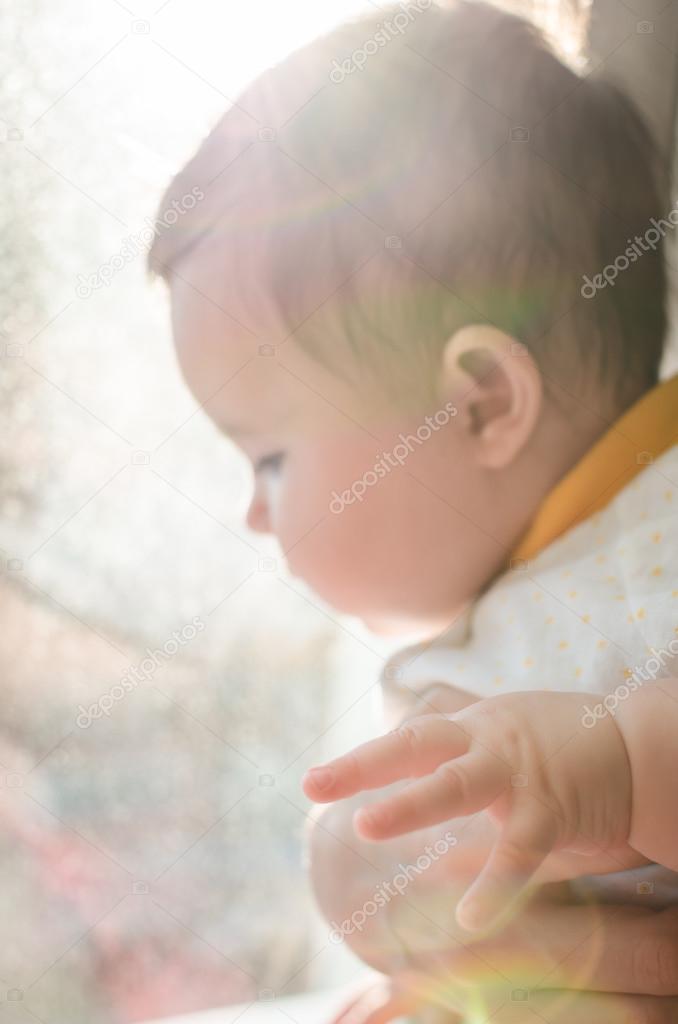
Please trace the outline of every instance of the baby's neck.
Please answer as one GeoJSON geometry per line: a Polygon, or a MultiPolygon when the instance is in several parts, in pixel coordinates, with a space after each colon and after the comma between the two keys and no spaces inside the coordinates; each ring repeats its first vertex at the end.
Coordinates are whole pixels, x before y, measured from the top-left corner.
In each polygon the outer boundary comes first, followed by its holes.
{"type": "Polygon", "coordinates": [[[517,550],[522,539],[534,522],[544,501],[559,483],[572,471],[591,448],[611,427],[616,417],[612,415],[606,418],[599,413],[572,401],[565,406],[547,408],[529,446],[520,460],[510,467],[499,481],[495,498],[498,511],[496,537],[502,548],[480,585],[474,599],[486,591],[511,562],[511,553],[517,550]]]}

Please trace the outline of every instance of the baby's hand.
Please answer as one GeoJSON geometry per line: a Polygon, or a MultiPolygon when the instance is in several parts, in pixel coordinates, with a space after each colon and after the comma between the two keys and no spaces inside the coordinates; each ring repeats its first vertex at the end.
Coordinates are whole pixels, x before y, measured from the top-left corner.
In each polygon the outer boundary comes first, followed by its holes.
{"type": "Polygon", "coordinates": [[[598,698],[588,694],[534,692],[513,694],[478,702],[454,715],[429,715],[411,720],[397,730],[361,746],[326,765],[309,770],[303,781],[306,796],[318,802],[330,802],[408,778],[421,779],[391,798],[357,811],[354,826],[365,839],[386,839],[487,808],[502,830],[481,872],[457,907],[458,923],[470,930],[486,927],[523,891],[552,850],[582,854],[627,853],[631,810],[631,775],[627,751],[621,734],[610,716],[599,720],[591,731],[581,724],[586,704],[598,698]]]}

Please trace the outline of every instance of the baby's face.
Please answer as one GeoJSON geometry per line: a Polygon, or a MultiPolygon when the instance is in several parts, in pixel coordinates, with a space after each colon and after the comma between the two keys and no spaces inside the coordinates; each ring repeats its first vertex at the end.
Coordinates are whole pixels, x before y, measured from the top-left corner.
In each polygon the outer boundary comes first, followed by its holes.
{"type": "Polygon", "coordinates": [[[253,467],[254,485],[247,521],[250,529],[275,535],[292,574],[305,580],[318,595],[341,612],[356,615],[375,631],[437,630],[448,624],[501,564],[506,548],[495,540],[498,511],[490,498],[482,472],[476,467],[450,402],[409,414],[398,413],[374,394],[368,402],[289,339],[273,355],[260,352],[261,341],[233,320],[241,312],[225,301],[213,260],[197,251],[178,269],[184,279],[172,280],[172,319],[178,357],[188,385],[209,416],[240,448],[253,467]],[[403,444],[400,433],[424,439],[403,444]]]}

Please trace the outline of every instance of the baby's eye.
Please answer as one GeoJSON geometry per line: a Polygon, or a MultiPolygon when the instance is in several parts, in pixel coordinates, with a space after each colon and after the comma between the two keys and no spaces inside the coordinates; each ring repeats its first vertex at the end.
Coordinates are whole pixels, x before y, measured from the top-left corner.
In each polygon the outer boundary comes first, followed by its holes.
{"type": "Polygon", "coordinates": [[[263,472],[270,472],[274,473],[280,470],[284,456],[284,452],[275,452],[260,458],[255,464],[254,470],[256,475],[263,472]]]}

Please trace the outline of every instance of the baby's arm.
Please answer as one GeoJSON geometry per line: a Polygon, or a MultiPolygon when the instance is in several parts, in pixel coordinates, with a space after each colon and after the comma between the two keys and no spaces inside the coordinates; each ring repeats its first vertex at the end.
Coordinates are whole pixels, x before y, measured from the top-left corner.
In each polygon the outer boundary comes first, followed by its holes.
{"type": "Polygon", "coordinates": [[[634,692],[616,711],[616,723],[623,737],[631,766],[632,784],[632,808],[629,844],[649,859],[674,870],[678,870],[678,679],[658,680],[634,692]]]}

